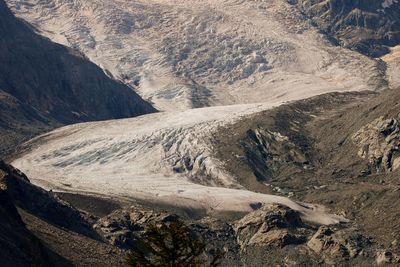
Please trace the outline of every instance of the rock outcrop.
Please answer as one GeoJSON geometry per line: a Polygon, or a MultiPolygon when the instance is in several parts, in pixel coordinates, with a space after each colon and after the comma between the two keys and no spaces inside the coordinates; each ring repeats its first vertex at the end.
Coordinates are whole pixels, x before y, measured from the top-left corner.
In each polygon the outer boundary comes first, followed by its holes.
{"type": "Polygon", "coordinates": [[[304,151],[304,148],[297,145],[287,136],[286,136],[278,132],[258,128],[260,129],[249,129],[247,132],[248,141],[245,145],[246,157],[248,160],[249,165],[254,170],[254,174],[260,181],[267,181],[277,173],[279,173],[280,168],[289,166],[295,169],[303,169],[312,168],[310,160],[304,151]]]}
{"type": "Polygon", "coordinates": [[[136,240],[143,234],[145,227],[151,224],[172,222],[178,220],[178,216],[164,212],[157,212],[144,209],[138,206],[133,206],[129,208],[117,210],[110,214],[98,220],[94,227],[97,230],[113,245],[122,248],[127,249],[134,248],[136,240]]]}
{"type": "Polygon", "coordinates": [[[283,247],[287,245],[305,243],[307,239],[306,236],[307,230],[305,229],[299,213],[285,206],[272,204],[273,205],[264,205],[259,209],[245,216],[235,224],[235,229],[238,242],[242,248],[251,245],[255,245],[279,247],[283,247]]]}
{"type": "Polygon", "coordinates": [[[99,239],[99,237],[83,214],[66,202],[63,201],[51,192],[48,192],[30,183],[28,178],[20,171],[0,160],[0,188],[7,193],[12,201],[20,208],[25,210],[29,213],[34,215],[48,222],[64,228],[66,228],[90,237],[99,239]]]}
{"type": "Polygon", "coordinates": [[[376,253],[376,262],[378,266],[384,265],[383,266],[390,264],[390,265],[399,264],[400,262],[400,256],[389,251],[381,250],[376,253]]]}
{"type": "Polygon", "coordinates": [[[359,148],[358,155],[364,159],[368,159],[370,171],[379,172],[390,172],[396,170],[400,165],[400,127],[399,123],[400,115],[396,118],[385,119],[382,117],[378,118],[361,128],[358,132],[353,135],[353,139],[359,148]]]}
{"type": "Polygon", "coordinates": [[[400,1],[374,0],[348,1],[344,0],[319,0],[315,1],[305,0],[289,0],[289,2],[297,5],[318,27],[337,38],[344,46],[351,48],[370,56],[377,57],[389,52],[387,46],[394,46],[400,44],[400,1]]]}
{"type": "Polygon", "coordinates": [[[364,248],[368,248],[371,244],[370,240],[366,238],[362,235],[353,230],[354,231],[348,230],[350,229],[336,231],[328,227],[322,226],[318,230],[307,243],[307,246],[316,253],[325,257],[332,258],[338,258],[343,259],[354,258],[361,254],[364,248]]]}

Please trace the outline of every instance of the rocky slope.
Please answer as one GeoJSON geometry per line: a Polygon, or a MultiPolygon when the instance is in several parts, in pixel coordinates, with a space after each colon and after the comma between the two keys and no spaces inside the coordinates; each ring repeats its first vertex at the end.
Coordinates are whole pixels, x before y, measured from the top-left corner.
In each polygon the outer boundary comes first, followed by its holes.
{"type": "Polygon", "coordinates": [[[400,44],[400,2],[396,0],[366,0],[356,1],[334,0],[325,1],[325,0],[312,1],[306,0],[289,0],[288,2],[295,4],[319,27],[323,30],[332,35],[341,43],[345,46],[370,56],[377,57],[389,52],[388,46],[395,46],[400,44]]]}
{"type": "Polygon", "coordinates": [[[399,138],[398,121],[399,111],[398,107],[399,89],[392,89],[379,94],[330,94],[282,106],[268,112],[264,112],[241,121],[222,131],[217,141],[218,145],[215,150],[218,158],[224,158],[226,163],[225,168],[235,175],[241,183],[251,190],[286,195],[302,201],[315,201],[323,203],[340,214],[345,214],[353,227],[368,235],[390,252],[398,253],[399,247],[397,242],[400,231],[398,220],[399,212],[397,208],[399,196],[399,138]],[[237,133],[232,139],[232,128],[237,133]]]}
{"type": "Polygon", "coordinates": [[[393,252],[389,258],[380,256],[382,251],[373,240],[356,229],[343,225],[337,225],[328,227],[315,225],[302,221],[299,213],[287,207],[275,204],[261,206],[256,210],[237,220],[219,220],[209,217],[205,217],[198,220],[193,220],[163,211],[156,211],[140,206],[135,206],[115,211],[97,222],[95,228],[105,235],[110,243],[122,248],[136,248],[137,240],[140,239],[147,225],[162,222],[167,224],[179,220],[185,221],[193,233],[201,236],[207,241],[207,255],[211,256],[218,250],[224,251],[222,266],[269,266],[273,265],[292,266],[307,266],[330,265],[351,266],[363,264],[371,266],[379,259],[383,263],[399,263],[399,258],[393,252]]]}
{"type": "Polygon", "coordinates": [[[111,246],[104,243],[103,237],[92,228],[93,216],[79,211],[53,193],[46,191],[31,184],[26,176],[18,170],[0,160],[0,222],[1,226],[0,233],[0,266],[20,266],[91,266],[120,265],[123,260],[124,254],[111,246]]]}
{"type": "Polygon", "coordinates": [[[176,215],[158,206],[128,202],[122,202],[110,209],[106,199],[76,195],[69,195],[69,199],[73,200],[81,210],[80,212],[50,192],[45,191],[30,184],[26,176],[9,165],[1,162],[1,171],[0,212],[4,213],[0,221],[2,225],[0,243],[11,249],[16,243],[22,244],[8,253],[4,248],[0,249],[0,253],[5,253],[0,262],[4,266],[25,266],[32,263],[41,266],[122,266],[127,249],[136,248],[136,242],[149,224],[166,223],[183,220],[194,234],[199,235],[207,241],[207,255],[212,256],[219,250],[225,251],[222,266],[262,266],[269,265],[296,266],[300,265],[313,266],[336,264],[342,266],[385,264],[398,264],[400,259],[395,248],[383,250],[378,241],[352,224],[342,224],[323,226],[302,220],[302,214],[286,206],[277,204],[259,205],[256,210],[236,219],[227,217],[219,219],[206,216],[194,219],[179,211],[180,215],[176,215]],[[102,208],[106,215],[97,216],[89,214],[93,212],[98,213],[102,208]],[[97,234],[90,233],[89,229],[96,230],[97,234]],[[89,198],[92,205],[85,205],[89,198]],[[39,203],[31,200],[38,197],[39,203]],[[19,207],[19,215],[14,203],[19,207]]]}
{"type": "MultiPolygon", "coordinates": [[[[31,185],[23,175],[12,169],[4,169],[19,179],[7,183],[13,201],[20,206],[20,214],[30,230],[50,248],[75,265],[118,265],[123,257],[123,249],[132,248],[148,223],[185,219],[193,231],[204,236],[214,248],[222,248],[226,253],[224,266],[316,266],[320,265],[369,266],[376,264],[399,264],[399,166],[399,90],[378,91],[396,84],[398,65],[385,63],[332,44],[317,27],[349,42],[351,47],[370,55],[380,55],[387,43],[370,39],[384,40],[392,29],[395,40],[397,16],[391,24],[363,2],[355,1],[352,5],[338,1],[313,2],[313,7],[304,1],[292,1],[317,23],[313,25],[297,8],[284,1],[186,0],[116,1],[8,0],[11,10],[34,26],[40,33],[56,41],[78,49],[112,75],[138,89],[142,96],[168,111],[129,119],[84,123],[59,128],[25,143],[23,152],[12,163],[26,172],[34,183],[56,191],[97,194],[121,203],[117,204],[91,196],[62,194],[86,213],[75,209],[52,193],[31,185]],[[377,19],[382,31],[372,32],[369,18],[377,19]],[[349,93],[333,93],[298,101],[308,97],[332,91],[353,91],[349,93]],[[358,38],[349,34],[354,25],[358,38]],[[334,22],[337,17],[337,29],[327,25],[334,22]],[[359,18],[353,26],[351,16],[359,18]]],[[[382,11],[389,15],[397,6],[397,1],[386,1],[382,11]]],[[[385,62],[397,62],[398,55],[394,49],[385,62]]],[[[34,118],[48,125],[46,115],[39,113],[34,118]]],[[[6,104],[25,105],[9,99],[6,104]]],[[[24,114],[36,114],[24,108],[24,114]]]]}
{"type": "Polygon", "coordinates": [[[40,266],[54,266],[51,259],[50,260],[49,252],[37,238],[30,232],[26,228],[16,208],[7,193],[1,189],[0,192],[0,262],[1,266],[33,266],[31,265],[40,266]]]}
{"type": "Polygon", "coordinates": [[[58,198],[57,196],[31,184],[27,177],[23,173],[0,160],[0,167],[2,174],[0,178],[0,183],[11,199],[18,207],[34,215],[61,227],[66,228],[85,235],[95,238],[97,237],[96,233],[92,231],[90,226],[86,219],[82,216],[80,212],[67,203],[58,198]]]}
{"type": "Polygon", "coordinates": [[[150,104],[144,101],[130,88],[110,78],[98,67],[74,50],[54,43],[36,34],[30,26],[14,17],[9,10],[4,1],[0,1],[0,98],[0,107],[1,111],[0,126],[1,135],[0,139],[1,145],[0,155],[12,153],[20,141],[56,126],[84,121],[129,117],[145,114],[155,111],[150,104]]]}
{"type": "MultiPolygon", "coordinates": [[[[368,240],[363,243],[353,243],[348,235],[354,231],[343,226],[335,226],[328,235],[317,232],[317,226],[302,221],[300,213],[285,206],[275,205],[260,206],[258,210],[238,220],[230,219],[217,220],[209,217],[202,217],[195,220],[184,215],[179,216],[163,210],[159,207],[152,208],[138,204],[131,206],[132,202],[123,208],[116,207],[108,212],[103,218],[90,215],[93,209],[84,205],[83,196],[75,195],[78,206],[86,211],[79,211],[51,192],[47,192],[31,184],[26,175],[1,161],[0,168],[1,201],[0,210],[2,214],[1,221],[0,241],[2,245],[0,252],[3,256],[0,260],[1,266],[24,266],[33,264],[39,266],[62,266],[121,265],[127,249],[136,248],[136,240],[141,237],[145,228],[151,224],[172,222],[178,220],[184,220],[194,234],[202,236],[208,243],[207,255],[211,255],[222,248],[225,252],[223,265],[240,266],[247,264],[254,266],[260,262],[269,263],[276,262],[272,257],[265,260],[261,253],[255,258],[246,256],[254,247],[277,254],[282,249],[289,246],[295,261],[302,260],[301,250],[307,248],[309,257],[307,263],[314,264],[317,258],[315,252],[319,244],[314,234],[320,238],[327,238],[334,233],[345,235],[340,239],[336,239],[332,246],[320,248],[316,253],[326,253],[328,259],[335,257],[340,261],[348,261],[349,250],[354,251],[349,262],[359,261],[358,254],[361,250],[373,250],[374,248],[368,240]],[[111,245],[124,250],[119,250],[110,246],[111,245]],[[339,249],[342,243],[345,249],[339,249]],[[18,206],[18,212],[14,205],[18,206]]],[[[107,200],[92,198],[99,210],[107,200]]],[[[374,257],[362,257],[362,260],[368,262],[374,261],[374,257]]]]}

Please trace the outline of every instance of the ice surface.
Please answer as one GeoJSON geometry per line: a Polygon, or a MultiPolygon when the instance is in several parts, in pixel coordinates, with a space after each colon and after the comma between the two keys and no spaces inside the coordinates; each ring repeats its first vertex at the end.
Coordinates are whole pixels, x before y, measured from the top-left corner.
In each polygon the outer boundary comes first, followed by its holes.
{"type": "Polygon", "coordinates": [[[219,126],[282,103],[333,91],[377,90],[381,88],[384,75],[377,62],[358,53],[334,46],[292,7],[284,1],[276,0],[264,1],[206,0],[6,0],[14,13],[36,27],[40,33],[59,43],[78,49],[110,75],[126,83],[164,112],[130,119],[80,124],[61,128],[33,140],[28,145],[32,149],[13,162],[15,166],[26,172],[33,182],[49,189],[104,194],[109,196],[135,198],[203,209],[209,211],[249,211],[251,202],[276,202],[284,204],[302,212],[304,217],[315,222],[327,224],[339,222],[340,217],[327,214],[320,206],[299,204],[287,198],[245,191],[223,167],[223,163],[212,155],[212,135],[218,131],[219,126]],[[208,107],[199,109],[193,107],[208,107]]]}
{"type": "Polygon", "coordinates": [[[53,40],[78,49],[113,76],[132,86],[145,98],[153,102],[158,109],[170,111],[182,110],[195,107],[263,102],[273,99],[286,100],[306,94],[318,94],[326,92],[371,89],[378,89],[381,73],[376,62],[364,56],[331,44],[299,14],[294,7],[281,0],[260,1],[214,0],[31,0],[6,0],[15,13],[37,27],[39,31],[53,40]]]}
{"type": "Polygon", "coordinates": [[[218,211],[251,211],[251,203],[282,203],[302,212],[305,219],[320,223],[336,223],[344,218],[326,214],[321,206],[311,205],[304,206],[284,197],[261,194],[243,190],[233,177],[223,171],[222,165],[211,153],[212,144],[209,137],[221,126],[253,113],[270,108],[272,104],[240,105],[187,110],[183,112],[166,112],[129,119],[78,124],[61,128],[30,141],[31,151],[13,162],[15,166],[25,171],[34,183],[46,188],[56,190],[93,193],[117,197],[156,201],[179,206],[205,210],[210,213],[218,211]]]}

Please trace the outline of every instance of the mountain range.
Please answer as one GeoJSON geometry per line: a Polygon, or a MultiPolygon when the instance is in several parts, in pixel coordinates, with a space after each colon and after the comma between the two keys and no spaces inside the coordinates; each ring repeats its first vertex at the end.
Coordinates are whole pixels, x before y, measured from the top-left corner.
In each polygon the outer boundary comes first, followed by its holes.
{"type": "Polygon", "coordinates": [[[391,47],[398,45],[400,41],[400,17],[399,19],[400,7],[397,1],[372,1],[368,0],[354,1],[334,0],[324,1],[293,0],[292,3],[297,5],[302,11],[307,16],[322,30],[328,33],[335,38],[337,42],[344,46],[373,57],[378,57],[389,52],[391,47]]]}
{"type": "Polygon", "coordinates": [[[399,223],[400,122],[399,103],[400,75],[400,2],[396,0],[368,1],[317,0],[259,1],[213,0],[198,1],[54,0],[0,0],[0,156],[6,160],[0,162],[0,266],[124,266],[127,251],[135,249],[147,226],[183,220],[193,234],[204,237],[209,247],[204,255],[211,259],[219,249],[225,251],[221,266],[397,266],[400,262],[399,223]]]}

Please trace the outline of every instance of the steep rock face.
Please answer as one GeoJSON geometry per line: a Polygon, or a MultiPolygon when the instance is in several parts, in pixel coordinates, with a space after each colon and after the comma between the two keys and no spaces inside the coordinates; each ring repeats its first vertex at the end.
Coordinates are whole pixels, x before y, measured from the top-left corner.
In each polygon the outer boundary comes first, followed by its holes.
{"type": "Polygon", "coordinates": [[[381,117],[377,119],[361,128],[358,132],[353,135],[353,139],[359,147],[358,155],[364,159],[368,159],[371,171],[384,172],[390,172],[397,169],[400,165],[400,128],[398,124],[398,118],[393,118],[385,119],[381,117]]]}
{"type": "Polygon", "coordinates": [[[58,125],[93,120],[100,120],[129,117],[135,116],[156,111],[151,105],[143,100],[130,88],[110,78],[98,67],[76,52],[63,46],[53,43],[46,39],[35,34],[29,26],[15,18],[11,13],[5,3],[1,0],[0,5],[0,104],[1,112],[0,131],[8,137],[1,141],[6,144],[1,148],[7,147],[8,142],[15,143],[23,137],[29,136],[58,125]]]}
{"type": "Polygon", "coordinates": [[[74,231],[93,238],[99,238],[95,232],[91,227],[89,223],[80,212],[67,203],[58,198],[57,196],[38,187],[31,184],[26,176],[18,170],[0,160],[0,189],[4,190],[9,196],[12,201],[19,207],[34,215],[51,223],[74,231]]]}
{"type": "Polygon", "coordinates": [[[14,205],[6,191],[4,191],[0,186],[0,266],[53,266],[50,262],[48,253],[38,239],[31,234],[26,228],[14,205]]]}
{"type": "Polygon", "coordinates": [[[249,165],[254,171],[254,173],[258,180],[266,181],[276,173],[278,173],[282,166],[288,167],[288,166],[294,169],[304,169],[311,168],[310,160],[306,152],[306,147],[302,147],[294,143],[286,136],[278,132],[270,131],[267,129],[249,129],[247,132],[248,139],[251,142],[244,143],[245,150],[249,165]]]}
{"type": "Polygon", "coordinates": [[[10,94],[4,91],[0,87],[0,109],[1,113],[0,120],[0,155],[5,157],[12,154],[18,150],[18,146],[20,142],[34,136],[35,135],[49,130],[54,127],[62,125],[62,124],[50,118],[30,105],[22,102],[10,94]]]}
{"type": "MultiPolygon", "coordinates": [[[[18,195],[24,195],[27,189],[22,187],[17,187],[11,180],[19,181],[21,183],[30,183],[26,176],[11,166],[6,164],[0,160],[0,266],[8,267],[31,266],[72,266],[67,260],[49,249],[44,243],[32,233],[30,228],[25,223],[20,215],[19,210],[17,210],[17,206],[24,208],[30,211],[28,207],[37,206],[37,209],[47,210],[54,209],[53,212],[57,212],[59,217],[64,219],[67,224],[66,218],[72,214],[66,209],[59,209],[54,205],[47,205],[43,202],[43,198],[38,197],[37,199],[33,196],[29,199],[18,198],[18,195]]],[[[71,216],[68,220],[75,220],[77,217],[71,216]]],[[[49,196],[49,201],[51,203],[51,197],[49,196]]]]}
{"type": "Polygon", "coordinates": [[[79,211],[66,202],[61,200],[57,195],[30,184],[29,179],[20,171],[0,160],[0,267],[42,266],[121,266],[125,256],[117,249],[105,243],[102,237],[94,231],[91,224],[96,217],[79,211]]]}
{"type": "Polygon", "coordinates": [[[396,0],[395,1],[381,0],[380,1],[372,0],[347,1],[343,0],[331,0],[327,1],[323,0],[312,1],[308,0],[294,0],[289,2],[294,3],[322,29],[335,36],[344,46],[349,47],[365,54],[375,57],[379,56],[390,51],[385,46],[394,46],[400,43],[400,2],[396,0]]]}
{"type": "Polygon", "coordinates": [[[311,238],[308,242],[307,246],[316,253],[325,257],[332,258],[352,258],[356,257],[361,253],[362,255],[362,250],[367,248],[371,245],[371,241],[355,231],[343,230],[335,231],[327,227],[322,226],[318,230],[311,238]]]}

